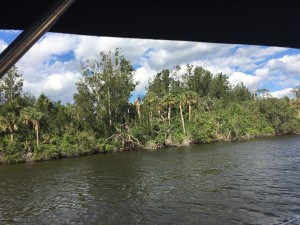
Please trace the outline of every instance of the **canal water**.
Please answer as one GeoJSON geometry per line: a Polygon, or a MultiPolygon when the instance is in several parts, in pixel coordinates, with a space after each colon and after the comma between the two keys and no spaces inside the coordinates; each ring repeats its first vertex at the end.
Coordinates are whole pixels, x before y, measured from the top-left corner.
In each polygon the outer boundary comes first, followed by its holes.
{"type": "Polygon", "coordinates": [[[43,162],[0,166],[0,224],[164,224],[282,224],[294,219],[290,224],[300,224],[300,206],[300,136],[284,136],[281,137],[232,142],[197,145],[148,151],[128,152],[96,155],[79,158],[65,159],[43,162]]]}

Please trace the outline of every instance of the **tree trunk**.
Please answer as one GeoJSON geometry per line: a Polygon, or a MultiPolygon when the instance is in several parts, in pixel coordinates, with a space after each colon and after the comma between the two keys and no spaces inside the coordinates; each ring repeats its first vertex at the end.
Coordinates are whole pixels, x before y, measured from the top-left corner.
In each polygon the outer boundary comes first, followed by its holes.
{"type": "Polygon", "coordinates": [[[13,133],[13,128],[11,127],[9,127],[10,133],[10,137],[12,143],[14,138],[13,133]]]}
{"type": "Polygon", "coordinates": [[[36,142],[38,148],[39,145],[39,127],[37,123],[35,127],[36,133],[36,142]]]}
{"type": "Polygon", "coordinates": [[[110,92],[108,89],[108,107],[109,121],[109,125],[112,126],[112,115],[111,111],[110,96],[110,92]]]}
{"type": "Polygon", "coordinates": [[[152,115],[151,111],[151,107],[149,103],[148,107],[149,109],[148,118],[149,116],[149,123],[152,131],[152,118],[151,113],[152,115]]]}
{"type": "Polygon", "coordinates": [[[184,121],[182,109],[182,105],[180,101],[180,112],[182,125],[183,129],[184,135],[186,134],[184,121]]]}
{"type": "Polygon", "coordinates": [[[169,103],[168,113],[168,117],[169,127],[170,129],[171,123],[171,105],[169,103]]]}
{"type": "Polygon", "coordinates": [[[189,123],[191,119],[191,106],[190,101],[188,101],[188,105],[189,115],[189,123]]]}
{"type": "Polygon", "coordinates": [[[254,88],[253,92],[253,96],[255,101],[256,101],[256,90],[254,88]]]}
{"type": "Polygon", "coordinates": [[[140,107],[138,107],[137,109],[139,120],[140,118],[141,115],[140,114],[140,107]]]}

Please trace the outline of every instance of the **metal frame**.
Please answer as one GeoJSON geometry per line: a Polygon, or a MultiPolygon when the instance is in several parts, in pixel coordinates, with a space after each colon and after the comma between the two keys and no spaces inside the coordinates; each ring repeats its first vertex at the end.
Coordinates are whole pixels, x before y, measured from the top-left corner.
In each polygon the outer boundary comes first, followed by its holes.
{"type": "Polygon", "coordinates": [[[76,0],[59,0],[55,4],[51,6],[45,14],[28,28],[21,33],[0,55],[0,80],[4,76],[13,65],[41,38],[42,34],[43,35],[52,27],[63,14],[76,0]]]}

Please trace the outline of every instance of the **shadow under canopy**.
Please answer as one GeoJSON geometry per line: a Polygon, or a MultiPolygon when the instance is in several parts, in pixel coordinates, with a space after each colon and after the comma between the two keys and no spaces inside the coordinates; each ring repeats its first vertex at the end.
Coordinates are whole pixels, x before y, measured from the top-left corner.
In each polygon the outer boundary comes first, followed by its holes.
{"type": "MultiPolygon", "coordinates": [[[[153,39],[178,40],[204,42],[261,45],[300,48],[300,34],[299,30],[300,18],[300,2],[296,0],[283,1],[233,0],[181,1],[177,2],[163,1],[110,1],[88,0],[76,0],[49,31],[62,33],[101,36],[153,39]]],[[[7,29],[24,30],[55,1],[51,0],[1,0],[0,29],[7,29]]]]}
{"type": "MultiPolygon", "coordinates": [[[[159,1],[110,1],[88,0],[75,0],[71,5],[47,31],[53,32],[84,35],[117,37],[150,39],[173,40],[220,43],[274,46],[300,48],[300,33],[299,29],[300,19],[299,13],[300,1],[296,0],[283,1],[233,0],[217,0],[197,1],[186,0],[181,2],[159,1]]],[[[60,1],[46,0],[1,0],[0,29],[27,30],[53,5],[60,1]]]]}

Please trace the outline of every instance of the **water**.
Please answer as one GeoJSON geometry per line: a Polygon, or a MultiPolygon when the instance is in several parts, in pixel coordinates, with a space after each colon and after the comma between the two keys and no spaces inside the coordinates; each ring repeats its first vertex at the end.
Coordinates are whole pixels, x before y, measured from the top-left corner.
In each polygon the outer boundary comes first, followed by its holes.
{"type": "MultiPolygon", "coordinates": [[[[286,136],[282,137],[225,143],[209,144],[149,151],[129,152],[50,161],[46,162],[4,166],[0,167],[0,224],[165,224],[282,224],[300,215],[300,136],[286,136]]],[[[289,224],[300,224],[300,220],[289,224]]]]}

